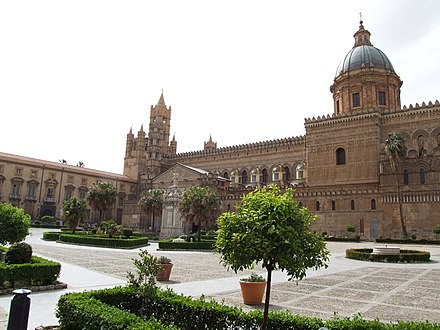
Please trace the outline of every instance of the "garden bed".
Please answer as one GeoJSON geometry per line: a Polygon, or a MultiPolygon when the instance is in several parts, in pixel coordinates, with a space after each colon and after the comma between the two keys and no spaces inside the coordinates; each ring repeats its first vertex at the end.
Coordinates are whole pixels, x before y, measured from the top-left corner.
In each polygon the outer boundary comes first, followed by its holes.
{"type": "Polygon", "coordinates": [[[430,262],[430,253],[426,251],[408,250],[400,250],[401,253],[373,254],[373,248],[366,248],[362,249],[346,249],[346,258],[364,261],[377,262],[403,263],[421,263],[430,262]]]}

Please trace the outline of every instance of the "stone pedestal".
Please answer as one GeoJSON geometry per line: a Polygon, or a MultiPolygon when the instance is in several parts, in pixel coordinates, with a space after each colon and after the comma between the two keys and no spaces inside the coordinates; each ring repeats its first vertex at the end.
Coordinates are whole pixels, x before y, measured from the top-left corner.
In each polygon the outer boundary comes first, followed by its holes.
{"type": "Polygon", "coordinates": [[[180,218],[180,214],[178,204],[182,195],[182,191],[174,183],[167,191],[164,197],[161,228],[160,235],[160,239],[166,239],[172,237],[177,237],[184,234],[184,228],[182,222],[180,218]]]}

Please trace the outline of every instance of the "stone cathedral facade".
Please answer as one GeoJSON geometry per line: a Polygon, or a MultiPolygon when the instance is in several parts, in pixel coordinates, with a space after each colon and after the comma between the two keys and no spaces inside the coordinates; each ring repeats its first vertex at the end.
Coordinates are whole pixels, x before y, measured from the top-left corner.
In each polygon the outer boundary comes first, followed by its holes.
{"type": "Polygon", "coordinates": [[[97,171],[0,153],[0,201],[11,201],[36,217],[49,213],[58,214],[64,200],[69,196],[84,196],[90,184],[101,179],[114,182],[118,189],[118,203],[108,214],[124,225],[142,230],[159,229],[161,219],[152,220],[142,212],[137,202],[142,192],[154,188],[177,192],[194,185],[209,185],[215,188],[221,198],[223,211],[234,210],[241,197],[256,187],[273,184],[294,188],[297,201],[318,216],[313,229],[335,236],[346,236],[346,225],[354,225],[359,236],[364,239],[373,239],[379,236],[397,238],[402,236],[399,205],[409,234],[415,234],[419,238],[433,238],[432,228],[440,222],[440,105],[438,101],[401,107],[400,92],[402,81],[386,55],[372,44],[370,32],[361,23],[354,36],[354,46],[342,59],[330,88],[333,98],[333,112],[305,120],[305,135],[219,148],[210,136],[203,150],[177,154],[177,140],[170,135],[172,108],[166,105],[163,92],[155,106],[151,106],[149,126],[134,133],[131,128],[126,138],[123,175],[97,171]],[[400,132],[406,139],[409,154],[402,161],[397,176],[392,170],[384,151],[385,140],[391,131],[400,132]],[[33,184],[34,195],[22,198],[22,194],[28,194],[33,184]]]}
{"type": "MultiPolygon", "coordinates": [[[[365,239],[373,239],[379,236],[388,237],[401,237],[401,230],[399,212],[399,201],[402,205],[402,212],[409,234],[416,234],[417,238],[432,237],[432,228],[440,222],[440,107],[438,102],[405,107],[401,108],[400,93],[402,81],[384,52],[372,45],[370,32],[360,23],[359,29],[354,35],[354,46],[342,59],[330,89],[334,101],[332,113],[305,120],[305,135],[241,145],[218,148],[211,138],[204,144],[204,150],[177,154],[177,143],[174,137],[170,140],[171,107],[167,107],[162,93],[156,106],[151,107],[148,133],[141,129],[135,137],[131,130],[127,136],[124,171],[124,175],[138,180],[144,189],[155,188],[167,189],[170,184],[172,173],[180,172],[179,184],[183,188],[200,183],[209,176],[211,185],[217,188],[222,200],[223,210],[232,210],[242,195],[258,186],[277,184],[283,187],[294,187],[297,201],[317,215],[315,229],[336,236],[346,236],[346,225],[354,225],[358,235],[365,239]],[[395,175],[384,152],[384,143],[390,131],[397,131],[404,135],[409,152],[401,165],[401,173],[397,174],[401,195],[397,194],[395,175]],[[219,178],[229,179],[226,183],[219,178]]],[[[140,211],[133,205],[126,208],[127,216],[140,211]]]]}

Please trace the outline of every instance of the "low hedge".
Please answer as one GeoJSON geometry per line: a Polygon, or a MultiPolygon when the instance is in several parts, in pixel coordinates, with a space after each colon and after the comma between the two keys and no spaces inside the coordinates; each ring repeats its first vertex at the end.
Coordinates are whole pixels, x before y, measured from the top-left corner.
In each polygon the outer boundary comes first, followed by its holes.
{"type": "Polygon", "coordinates": [[[400,239],[382,238],[377,238],[376,241],[378,243],[382,243],[393,244],[391,243],[398,244],[411,244],[430,245],[440,245],[440,240],[434,240],[420,239],[416,240],[412,239],[400,239]]]}
{"type": "Polygon", "coordinates": [[[404,263],[415,263],[430,262],[430,253],[426,251],[408,250],[400,250],[400,254],[372,254],[373,249],[364,248],[366,249],[346,249],[346,258],[365,261],[381,262],[404,263]]]}
{"type": "Polygon", "coordinates": [[[144,237],[121,238],[117,237],[113,238],[91,235],[66,234],[62,233],[59,237],[59,241],[67,243],[70,243],[86,245],[102,247],[121,248],[135,248],[148,245],[148,238],[144,237]]]}
{"type": "MultiPolygon", "coordinates": [[[[130,287],[117,287],[117,288],[77,293],[69,293],[62,296],[58,302],[56,314],[60,321],[60,326],[65,329],[148,329],[148,322],[158,322],[155,329],[222,329],[259,329],[262,321],[263,311],[259,310],[244,312],[240,309],[212,301],[206,301],[202,298],[194,299],[176,294],[169,290],[146,290],[143,294],[130,287]],[[166,326],[172,323],[176,326],[171,328],[166,326]],[[139,318],[147,320],[142,323],[139,318]]],[[[440,328],[439,324],[411,322],[383,323],[377,320],[365,320],[358,316],[351,318],[324,320],[317,318],[294,315],[286,311],[273,311],[269,312],[268,329],[316,330],[323,326],[331,330],[389,330],[431,330],[440,328]]]]}
{"type": "Polygon", "coordinates": [[[0,286],[4,288],[14,288],[23,285],[50,285],[55,284],[59,276],[61,268],[61,264],[57,262],[52,261],[39,257],[33,256],[31,262],[32,263],[20,264],[12,264],[0,263],[0,286]]]}
{"type": "Polygon", "coordinates": [[[56,314],[63,329],[105,329],[110,330],[115,329],[126,330],[124,329],[155,330],[179,330],[176,326],[163,324],[153,319],[148,320],[144,320],[138,316],[113,306],[108,305],[90,296],[82,294],[68,294],[61,296],[58,302],[56,314]]]}
{"type": "Polygon", "coordinates": [[[213,250],[215,246],[215,241],[205,241],[197,242],[199,241],[191,242],[179,242],[163,241],[159,241],[158,245],[160,250],[213,250]]]}
{"type": "Polygon", "coordinates": [[[325,236],[322,238],[326,241],[341,242],[359,242],[361,241],[359,236],[353,237],[354,238],[342,237],[325,236]]]}

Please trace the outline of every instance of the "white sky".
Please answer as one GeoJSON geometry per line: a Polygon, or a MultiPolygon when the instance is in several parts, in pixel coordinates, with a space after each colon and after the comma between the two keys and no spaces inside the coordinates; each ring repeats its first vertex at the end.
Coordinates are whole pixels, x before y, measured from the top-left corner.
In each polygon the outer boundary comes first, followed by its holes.
{"type": "Polygon", "coordinates": [[[386,54],[403,81],[401,105],[440,100],[440,0],[336,1],[185,0],[139,1],[84,0],[68,1],[0,1],[0,151],[30,157],[58,162],[61,158],[74,165],[80,160],[89,168],[122,173],[126,136],[131,126],[136,136],[141,124],[147,131],[150,106],[156,104],[163,88],[166,105],[172,107],[171,134],[176,134],[178,152],[201,150],[211,134],[219,147],[304,135],[304,118],[333,113],[332,96],[329,90],[338,64],[354,44],[353,34],[358,30],[360,11],[366,28],[371,32],[372,43],[386,54]]]}

